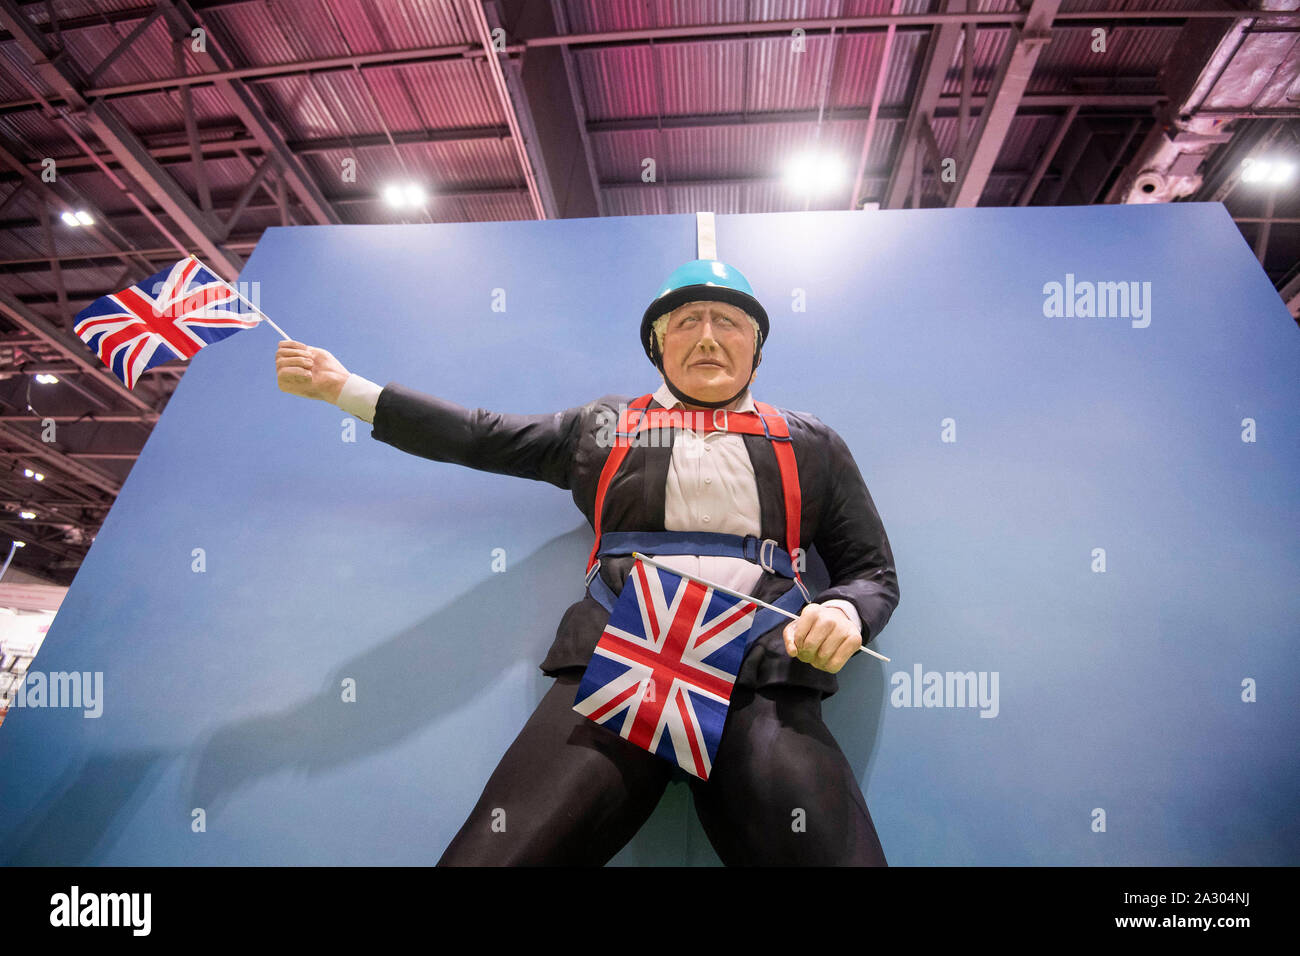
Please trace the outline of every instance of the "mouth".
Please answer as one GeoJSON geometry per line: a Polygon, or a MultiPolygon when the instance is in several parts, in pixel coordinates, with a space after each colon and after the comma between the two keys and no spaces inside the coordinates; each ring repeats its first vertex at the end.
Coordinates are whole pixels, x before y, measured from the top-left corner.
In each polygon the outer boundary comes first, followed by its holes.
{"type": "Polygon", "coordinates": [[[694,367],[709,367],[724,368],[721,364],[717,362],[707,361],[695,363],[694,367]]]}

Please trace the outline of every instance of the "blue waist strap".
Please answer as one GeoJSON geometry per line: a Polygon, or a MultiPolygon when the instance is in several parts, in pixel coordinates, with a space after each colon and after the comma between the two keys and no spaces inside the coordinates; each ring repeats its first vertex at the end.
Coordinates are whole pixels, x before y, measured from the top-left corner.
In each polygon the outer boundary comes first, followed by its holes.
{"type": "Polygon", "coordinates": [[[603,532],[598,557],[608,554],[625,555],[638,551],[653,556],[657,554],[738,557],[758,564],[766,570],[788,578],[794,578],[791,556],[772,539],[761,539],[753,535],[742,536],[722,533],[665,531],[661,532],[603,532]]]}
{"type": "MultiPolygon", "coordinates": [[[[753,643],[756,639],[771,629],[788,621],[787,617],[765,607],[759,607],[746,637],[746,647],[753,643]]],[[[597,573],[593,574],[588,586],[588,593],[600,603],[607,611],[612,612],[618,597],[606,583],[599,573],[597,564],[597,573]]],[[[804,593],[796,582],[786,591],[774,600],[766,602],[797,615],[807,602],[804,593]]]]}
{"type": "MultiPolygon", "coordinates": [[[[739,557],[759,564],[766,570],[793,579],[794,575],[790,556],[771,539],[760,539],[752,535],[742,536],[710,532],[670,532],[612,532],[603,534],[598,555],[626,555],[636,551],[652,556],[687,554],[706,556],[739,557]]],[[[587,581],[588,593],[611,613],[618,598],[599,573],[600,563],[598,558],[587,581]]],[[[811,598],[797,580],[789,589],[768,603],[797,615],[811,598]]],[[[789,619],[767,608],[761,607],[757,610],[747,638],[747,645],[766,632],[789,619]]]]}

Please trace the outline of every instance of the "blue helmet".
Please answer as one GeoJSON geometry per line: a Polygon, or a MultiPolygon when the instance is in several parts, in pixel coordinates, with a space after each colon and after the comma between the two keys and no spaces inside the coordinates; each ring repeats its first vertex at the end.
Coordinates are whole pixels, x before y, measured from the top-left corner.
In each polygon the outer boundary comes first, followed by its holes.
{"type": "Polygon", "coordinates": [[[738,306],[755,319],[759,327],[759,336],[756,345],[756,355],[765,342],[769,331],[769,323],[767,313],[755,297],[749,282],[735,267],[716,260],[697,259],[680,266],[671,273],[643,316],[640,332],[642,345],[652,363],[658,368],[661,363],[658,346],[652,331],[654,321],[684,304],[694,301],[719,301],[738,306]]]}

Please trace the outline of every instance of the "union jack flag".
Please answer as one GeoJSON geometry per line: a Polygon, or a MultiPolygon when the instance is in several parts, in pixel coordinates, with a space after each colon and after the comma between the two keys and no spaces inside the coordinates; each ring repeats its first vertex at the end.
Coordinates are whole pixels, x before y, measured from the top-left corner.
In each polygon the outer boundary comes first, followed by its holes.
{"type": "Polygon", "coordinates": [[[260,323],[260,318],[238,298],[235,290],[191,256],[124,290],[101,297],[76,315],[74,331],[130,389],[147,369],[177,358],[190,358],[205,346],[260,323]]]}
{"type": "Polygon", "coordinates": [[[726,719],[732,689],[748,644],[748,636],[758,605],[637,560],[629,576],[579,685],[574,710],[702,779],[708,779],[726,719]]]}

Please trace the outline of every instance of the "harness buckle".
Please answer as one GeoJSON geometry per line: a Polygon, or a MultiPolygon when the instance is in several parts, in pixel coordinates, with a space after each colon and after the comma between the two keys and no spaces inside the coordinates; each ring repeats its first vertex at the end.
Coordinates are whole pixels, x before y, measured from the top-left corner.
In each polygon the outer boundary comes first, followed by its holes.
{"type": "Polygon", "coordinates": [[[718,408],[713,410],[713,418],[712,423],[715,430],[727,431],[727,410],[724,408],[718,408]],[[723,422],[721,426],[718,425],[717,420],[717,415],[720,410],[723,414],[723,422]]]}
{"type": "Polygon", "coordinates": [[[778,543],[773,539],[768,538],[763,540],[760,544],[759,549],[758,562],[763,569],[770,573],[775,573],[775,569],[772,564],[778,543]],[[766,548],[766,556],[763,550],[766,548]]]}

